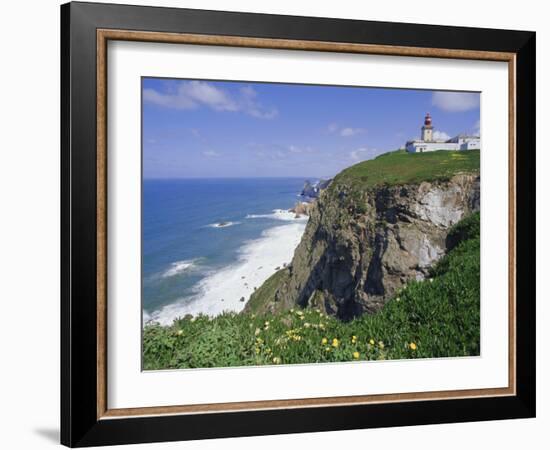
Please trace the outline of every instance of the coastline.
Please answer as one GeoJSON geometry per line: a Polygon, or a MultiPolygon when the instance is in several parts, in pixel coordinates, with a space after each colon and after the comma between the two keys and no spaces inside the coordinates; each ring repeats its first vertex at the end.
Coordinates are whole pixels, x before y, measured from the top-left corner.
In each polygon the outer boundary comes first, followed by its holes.
{"type": "MultiPolygon", "coordinates": [[[[199,283],[193,296],[180,299],[149,314],[144,311],[144,324],[151,322],[157,322],[162,325],[170,325],[175,319],[189,314],[195,316],[201,314],[212,316],[216,316],[224,312],[239,312],[244,308],[255,288],[259,288],[271,275],[286,264],[289,264],[305,230],[308,217],[295,218],[293,213],[281,214],[284,210],[276,210],[273,214],[282,220],[289,223],[269,228],[264,231],[260,238],[246,242],[239,252],[237,262],[212,273],[199,283]]],[[[259,215],[247,218],[251,219],[263,217],[259,215]]]]}

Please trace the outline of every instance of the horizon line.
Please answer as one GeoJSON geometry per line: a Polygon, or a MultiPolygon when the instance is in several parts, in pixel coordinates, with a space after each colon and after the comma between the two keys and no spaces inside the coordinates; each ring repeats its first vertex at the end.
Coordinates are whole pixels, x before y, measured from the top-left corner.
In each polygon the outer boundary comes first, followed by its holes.
{"type": "Polygon", "coordinates": [[[191,180],[208,179],[215,180],[230,179],[234,180],[243,179],[301,179],[305,180],[312,179],[329,179],[335,176],[244,176],[240,177],[234,176],[208,176],[174,177],[146,177],[142,176],[142,181],[169,180],[191,180]]]}

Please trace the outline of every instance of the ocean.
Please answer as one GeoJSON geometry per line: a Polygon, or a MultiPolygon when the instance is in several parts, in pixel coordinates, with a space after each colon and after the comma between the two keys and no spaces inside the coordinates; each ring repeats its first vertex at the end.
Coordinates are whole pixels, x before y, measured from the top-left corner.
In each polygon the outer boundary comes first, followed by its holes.
{"type": "Polygon", "coordinates": [[[290,262],[307,223],[307,217],[295,218],[295,214],[287,211],[297,202],[305,180],[301,178],[247,178],[243,179],[194,179],[144,180],[142,212],[142,302],[144,323],[154,320],[162,324],[170,324],[175,318],[190,314],[218,315],[224,311],[241,311],[252,292],[279,268],[290,262]]]}

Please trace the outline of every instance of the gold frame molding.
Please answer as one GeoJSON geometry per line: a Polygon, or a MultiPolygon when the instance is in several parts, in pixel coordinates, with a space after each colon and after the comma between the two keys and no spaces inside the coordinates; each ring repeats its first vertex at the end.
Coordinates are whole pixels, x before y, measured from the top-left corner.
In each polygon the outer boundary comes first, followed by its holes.
{"type": "Polygon", "coordinates": [[[296,40],[253,38],[231,36],[167,33],[107,29],[97,29],[97,355],[97,419],[102,420],[139,416],[232,412],[257,410],[336,406],[364,404],[505,396],[516,396],[516,237],[515,233],[516,225],[516,150],[515,146],[516,112],[516,57],[514,53],[433,48],[428,48],[296,40]],[[107,203],[107,45],[109,40],[240,47],[369,54],[376,55],[482,60],[507,62],[509,75],[509,193],[508,245],[509,249],[509,295],[508,387],[499,388],[422,392],[391,394],[255,401],[190,405],[158,406],[131,408],[109,409],[107,402],[107,203]]]}

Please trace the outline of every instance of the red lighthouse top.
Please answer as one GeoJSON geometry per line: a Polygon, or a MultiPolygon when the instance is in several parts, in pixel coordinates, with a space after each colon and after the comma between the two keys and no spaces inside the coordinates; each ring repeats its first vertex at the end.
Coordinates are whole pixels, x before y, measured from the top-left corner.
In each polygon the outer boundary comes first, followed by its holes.
{"type": "Polygon", "coordinates": [[[430,113],[427,113],[425,117],[425,120],[424,125],[428,127],[431,127],[432,123],[432,119],[430,115],[430,113]]]}

